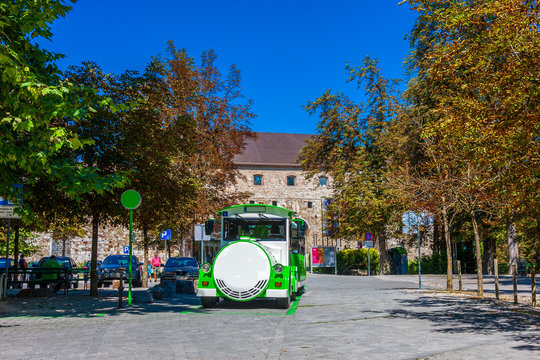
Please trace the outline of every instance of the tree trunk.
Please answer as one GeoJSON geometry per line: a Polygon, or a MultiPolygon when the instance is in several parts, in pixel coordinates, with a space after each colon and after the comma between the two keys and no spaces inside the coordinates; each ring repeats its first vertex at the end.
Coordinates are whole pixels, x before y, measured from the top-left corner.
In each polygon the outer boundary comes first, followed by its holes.
{"type": "Polygon", "coordinates": [[[143,240],[144,260],[143,264],[142,281],[142,285],[144,288],[148,288],[148,252],[149,248],[148,239],[148,233],[147,228],[145,225],[143,228],[143,240]]]}
{"type": "Polygon", "coordinates": [[[444,235],[446,248],[447,258],[447,290],[453,290],[453,267],[452,269],[453,264],[451,242],[449,225],[448,218],[447,208],[444,203],[445,199],[443,197],[442,216],[443,223],[444,229],[444,235]]]}
{"type": "Polygon", "coordinates": [[[508,274],[512,274],[513,265],[517,265],[519,257],[519,252],[518,245],[516,237],[517,237],[516,225],[512,222],[508,222],[507,225],[506,230],[508,249],[508,256],[509,264],[508,262],[509,267],[508,274]]]}
{"type": "Polygon", "coordinates": [[[99,213],[94,213],[92,220],[92,233],[91,256],[90,284],[90,296],[97,297],[98,295],[97,263],[98,249],[98,237],[99,217],[99,213]]]}
{"type": "Polygon", "coordinates": [[[483,262],[484,274],[490,275],[494,275],[494,262],[496,250],[496,243],[495,238],[491,237],[487,237],[484,241],[484,251],[483,262]]]}
{"type": "Polygon", "coordinates": [[[66,255],[66,238],[64,237],[62,237],[62,256],[65,257],[66,255]]]}
{"type": "Polygon", "coordinates": [[[471,220],[473,227],[475,242],[476,254],[477,274],[477,278],[478,296],[483,298],[483,281],[482,260],[481,251],[480,238],[478,228],[478,226],[474,212],[475,211],[470,211],[471,220]]]}
{"type": "Polygon", "coordinates": [[[377,237],[377,248],[379,252],[380,258],[380,274],[385,275],[390,273],[390,268],[388,253],[386,247],[386,242],[385,231],[384,226],[383,228],[379,233],[377,237]]]}

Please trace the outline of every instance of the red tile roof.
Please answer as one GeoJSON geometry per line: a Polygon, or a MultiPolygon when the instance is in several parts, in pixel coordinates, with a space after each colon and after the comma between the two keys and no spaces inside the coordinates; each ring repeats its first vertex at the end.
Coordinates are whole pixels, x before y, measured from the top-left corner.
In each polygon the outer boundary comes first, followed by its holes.
{"type": "Polygon", "coordinates": [[[297,159],[300,149],[306,145],[306,140],[313,136],[308,134],[273,133],[263,132],[256,132],[257,138],[248,140],[242,153],[235,156],[234,162],[238,165],[281,166],[300,166],[297,159]]]}

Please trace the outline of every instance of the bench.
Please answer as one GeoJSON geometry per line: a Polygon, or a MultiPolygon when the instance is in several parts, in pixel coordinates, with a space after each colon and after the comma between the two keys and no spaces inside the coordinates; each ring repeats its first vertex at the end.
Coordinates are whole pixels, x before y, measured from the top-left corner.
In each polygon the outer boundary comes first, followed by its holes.
{"type": "Polygon", "coordinates": [[[80,281],[87,281],[87,277],[79,278],[78,275],[81,272],[86,272],[79,269],[57,268],[28,268],[20,269],[22,268],[15,269],[9,269],[9,278],[7,282],[7,286],[18,284],[26,284],[30,287],[37,285],[44,285],[57,284],[61,283],[64,284],[64,293],[67,294],[71,284],[80,281]],[[43,274],[56,274],[56,279],[42,279],[43,274]],[[77,273],[77,278],[72,276],[77,273]]]}

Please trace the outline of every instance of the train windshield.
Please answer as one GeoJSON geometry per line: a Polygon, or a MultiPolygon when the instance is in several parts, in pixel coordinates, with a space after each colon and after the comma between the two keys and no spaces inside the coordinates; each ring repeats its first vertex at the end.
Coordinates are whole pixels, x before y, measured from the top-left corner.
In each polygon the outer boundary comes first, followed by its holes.
{"type": "Polygon", "coordinates": [[[275,219],[265,218],[247,219],[239,217],[237,218],[228,218],[224,219],[223,238],[226,241],[246,240],[259,241],[285,241],[286,239],[285,233],[286,229],[285,219],[281,218],[275,219]]]}

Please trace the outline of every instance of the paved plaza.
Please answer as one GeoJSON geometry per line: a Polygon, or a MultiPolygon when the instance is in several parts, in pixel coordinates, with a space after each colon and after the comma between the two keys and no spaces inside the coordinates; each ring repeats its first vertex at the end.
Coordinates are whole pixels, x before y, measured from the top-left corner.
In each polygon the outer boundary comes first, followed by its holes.
{"type": "Polygon", "coordinates": [[[2,359],[102,359],[106,358],[155,359],[453,359],[540,359],[540,313],[528,306],[460,297],[432,291],[419,291],[412,277],[361,277],[322,275],[310,275],[305,292],[289,310],[276,309],[271,301],[261,301],[242,304],[222,302],[214,309],[202,309],[195,295],[181,295],[167,301],[145,303],[145,290],[137,290],[133,307],[117,309],[114,290],[100,290],[100,299],[94,300],[81,291],[46,299],[13,299],[0,303],[0,340],[2,359]]]}

